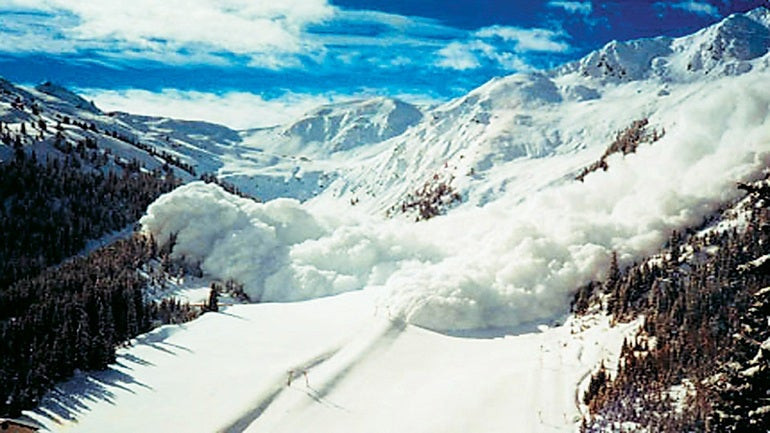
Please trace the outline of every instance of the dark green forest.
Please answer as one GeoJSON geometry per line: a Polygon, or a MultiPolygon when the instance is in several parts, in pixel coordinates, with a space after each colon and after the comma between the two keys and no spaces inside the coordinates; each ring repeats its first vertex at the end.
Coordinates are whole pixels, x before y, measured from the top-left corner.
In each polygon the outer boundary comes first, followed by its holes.
{"type": "Polygon", "coordinates": [[[137,165],[121,172],[84,168],[85,162],[76,154],[41,161],[33,154],[17,147],[12,160],[0,163],[0,313],[0,416],[17,416],[21,410],[35,407],[43,395],[57,382],[71,376],[76,369],[87,370],[104,368],[115,359],[115,348],[132,337],[147,331],[155,324],[184,321],[198,313],[171,299],[153,303],[144,298],[144,289],[149,282],[138,272],[153,259],[163,255],[152,238],[134,235],[88,253],[83,253],[88,241],[112,232],[132,227],[154,199],[180,184],[171,171],[146,171],[137,165]]]}
{"type": "Polygon", "coordinates": [[[180,183],[171,172],[148,172],[140,170],[125,170],[120,174],[114,171],[82,170],[83,163],[77,155],[39,161],[34,154],[29,155],[23,151],[16,151],[13,159],[0,165],[0,230],[3,235],[0,241],[0,287],[4,287],[21,278],[35,275],[47,266],[58,263],[84,249],[87,241],[136,223],[150,203],[162,193],[170,191],[180,183]]]}

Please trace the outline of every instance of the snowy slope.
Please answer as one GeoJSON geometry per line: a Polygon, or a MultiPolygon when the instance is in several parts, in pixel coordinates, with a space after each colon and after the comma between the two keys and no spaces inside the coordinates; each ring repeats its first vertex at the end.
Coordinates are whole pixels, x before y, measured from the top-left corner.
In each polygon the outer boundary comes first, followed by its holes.
{"type": "Polygon", "coordinates": [[[348,102],[322,106],[308,113],[297,121],[286,126],[245,132],[248,141],[257,142],[262,146],[272,150],[307,156],[328,156],[337,152],[349,150],[360,146],[379,142],[401,134],[407,129],[421,120],[423,114],[417,107],[399,100],[386,98],[375,98],[367,100],[348,102]]]}
{"type": "Polygon", "coordinates": [[[285,386],[288,369],[304,367],[325,358],[351,339],[354,331],[371,311],[361,306],[357,298],[349,296],[345,298],[326,299],[304,304],[270,304],[233,307],[220,314],[210,314],[184,326],[165,326],[139,338],[133,347],[120,351],[115,366],[104,372],[79,375],[48,397],[38,413],[45,416],[38,419],[51,431],[161,431],[208,432],[223,431],[228,424],[235,423],[261,401],[285,386]],[[335,310],[342,310],[347,314],[331,314],[335,310]]]}
{"type": "MultiPolygon", "coordinates": [[[[206,171],[217,164],[202,158],[196,160],[199,142],[190,139],[174,142],[148,128],[136,128],[142,118],[102,112],[96,107],[70,91],[49,82],[44,83],[34,88],[16,86],[5,80],[0,79],[0,118],[5,132],[14,136],[25,129],[27,135],[22,138],[22,145],[29,151],[35,151],[38,157],[64,157],[66,152],[56,148],[55,143],[60,140],[74,147],[85,140],[93,140],[95,152],[105,156],[107,168],[120,169],[119,165],[136,160],[148,170],[160,168],[171,158],[200,172],[206,171]],[[154,149],[157,154],[152,154],[146,149],[154,149]]],[[[189,180],[198,177],[178,166],[172,166],[179,178],[189,180]]],[[[11,146],[0,146],[0,160],[7,160],[11,154],[11,146]]],[[[206,138],[208,142],[215,143],[214,138],[206,138]]],[[[84,161],[86,170],[89,162],[84,161]]]]}
{"type": "MultiPolygon", "coordinates": [[[[246,177],[236,178],[248,193],[264,192],[267,199],[283,196],[295,196],[306,199],[319,192],[318,180],[302,189],[287,180],[297,178],[296,156],[278,157],[250,147],[241,147],[242,138],[240,133],[224,126],[198,121],[187,121],[117,112],[105,113],[73,92],[55,84],[47,82],[33,88],[17,86],[0,77],[0,119],[2,130],[13,138],[22,131],[27,131],[21,143],[29,152],[34,151],[38,157],[64,157],[66,152],[55,148],[57,140],[65,141],[74,147],[83,140],[94,140],[96,151],[107,159],[106,167],[120,170],[120,166],[135,160],[149,170],[160,168],[170,160],[179,161],[171,166],[178,178],[189,181],[204,173],[211,173],[221,178],[236,172],[246,177]],[[255,178],[265,182],[268,187],[257,190],[255,178]],[[279,188],[270,188],[270,184],[280,184],[279,188]]],[[[12,158],[12,146],[0,145],[0,161],[12,158]]],[[[90,166],[84,161],[86,169],[90,166]]]]}
{"type": "Polygon", "coordinates": [[[38,410],[28,414],[54,432],[152,431],[217,432],[278,432],[317,431],[425,432],[510,431],[512,424],[526,431],[574,431],[578,416],[577,389],[599,360],[616,357],[624,335],[636,325],[608,330],[605,319],[598,319],[588,331],[581,331],[578,323],[500,338],[468,338],[448,336],[391,322],[372,303],[373,292],[361,292],[293,304],[266,304],[235,306],[183,326],[166,326],[138,339],[132,347],[120,350],[117,365],[104,372],[80,375],[49,395],[38,410]]]}
{"type": "MultiPolygon", "coordinates": [[[[32,146],[39,156],[63,156],[54,147],[56,128],[60,123],[64,138],[74,145],[87,138],[96,140],[101,153],[108,152],[123,162],[137,160],[148,169],[160,168],[165,160],[157,155],[149,155],[145,147],[150,147],[191,167],[194,175],[187,170],[177,170],[177,175],[186,181],[205,173],[211,173],[238,186],[241,190],[266,200],[282,197],[293,197],[304,201],[317,195],[336,178],[347,170],[351,156],[358,153],[359,149],[397,136],[422,120],[423,112],[416,107],[396,99],[380,98],[324,106],[310,112],[292,124],[259,130],[235,131],[224,126],[198,121],[187,121],[117,112],[105,113],[73,92],[48,81],[34,88],[18,87],[0,77],[0,118],[6,130],[13,134],[21,132],[23,122],[28,135],[24,144],[32,146]],[[38,123],[44,121],[48,128],[39,140],[38,123]]],[[[11,146],[0,146],[0,161],[11,157],[11,146]]]]}
{"type": "Polygon", "coordinates": [[[307,200],[321,193],[332,181],[348,172],[351,162],[361,151],[395,136],[399,136],[423,118],[423,112],[415,106],[396,99],[384,98],[368,99],[322,106],[306,114],[300,119],[287,125],[241,132],[242,141],[236,158],[227,158],[220,174],[243,189],[263,198],[290,197],[307,200]]]}

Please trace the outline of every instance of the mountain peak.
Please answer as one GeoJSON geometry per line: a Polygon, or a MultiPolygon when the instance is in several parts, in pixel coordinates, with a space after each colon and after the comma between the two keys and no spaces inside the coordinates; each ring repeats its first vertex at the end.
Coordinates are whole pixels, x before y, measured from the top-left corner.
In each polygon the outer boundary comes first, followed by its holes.
{"type": "Polygon", "coordinates": [[[646,78],[651,68],[653,59],[668,56],[671,52],[670,44],[672,39],[662,37],[651,39],[641,39],[624,42],[612,41],[600,49],[592,52],[583,58],[557,69],[557,73],[564,74],[575,72],[584,77],[606,81],[632,81],[646,78]]]}
{"type": "Polygon", "coordinates": [[[739,62],[747,62],[765,55],[770,48],[770,14],[766,8],[758,8],[746,14],[734,14],[717,23],[694,34],[677,40],[676,48],[684,54],[684,58],[687,62],[685,67],[687,71],[708,73],[722,67],[725,72],[729,73],[737,67],[739,72],[749,68],[749,64],[743,64],[739,62]]]}
{"type": "Polygon", "coordinates": [[[302,146],[313,143],[330,153],[352,149],[362,144],[369,144],[382,141],[401,134],[410,127],[418,123],[423,117],[422,111],[413,105],[397,99],[382,97],[325,105],[309,112],[301,119],[283,129],[282,134],[295,140],[302,146]]]}
{"type": "Polygon", "coordinates": [[[85,99],[66,88],[50,81],[46,81],[35,87],[35,90],[60,100],[82,110],[88,111],[94,114],[101,114],[101,111],[95,106],[93,102],[86,101],[85,99]]]}
{"type": "Polygon", "coordinates": [[[745,13],[744,15],[758,22],[763,23],[766,27],[770,27],[770,9],[763,6],[758,7],[745,13]]]}
{"type": "Polygon", "coordinates": [[[574,73],[584,78],[608,83],[626,82],[658,77],[666,81],[690,81],[705,74],[720,75],[738,75],[749,71],[754,66],[749,62],[765,55],[770,49],[770,11],[762,6],[746,13],[730,15],[722,20],[693,34],[678,38],[660,37],[619,42],[611,41],[601,48],[588,54],[581,59],[557,68],[552,75],[566,75],[574,73]]]}

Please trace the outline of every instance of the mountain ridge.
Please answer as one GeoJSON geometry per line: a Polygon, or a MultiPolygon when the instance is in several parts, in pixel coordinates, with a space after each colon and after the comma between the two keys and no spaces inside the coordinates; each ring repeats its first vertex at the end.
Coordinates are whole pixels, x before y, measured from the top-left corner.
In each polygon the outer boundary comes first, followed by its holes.
{"type": "MultiPolygon", "coordinates": [[[[536,158],[584,146],[585,133],[558,128],[548,133],[542,132],[557,114],[551,110],[557,105],[598,101],[621,86],[648,82],[662,97],[671,92],[672,86],[767,70],[770,63],[766,53],[770,42],[770,12],[761,6],[744,14],[735,14],[693,34],[677,38],[662,37],[622,42],[613,41],[580,59],[546,71],[519,73],[493,79],[463,96],[426,110],[396,99],[382,97],[321,106],[285,125],[240,132],[200,122],[181,122],[146,116],[111,113],[116,120],[139,131],[124,134],[144,138],[195,167],[198,173],[213,173],[230,181],[246,192],[269,199],[288,195],[305,201],[324,194],[361,204],[372,211],[383,212],[395,207],[433,175],[455,179],[455,185],[465,198],[476,204],[488,201],[482,197],[510,182],[501,178],[477,194],[469,189],[498,163],[508,163],[521,158],[536,158]],[[407,150],[424,142],[444,150],[425,157],[420,149],[407,150]],[[372,176],[359,176],[366,169],[372,176]]],[[[67,105],[98,119],[100,112],[92,104],[55,84],[45,83],[36,89],[67,105]]],[[[643,109],[624,123],[611,126],[617,132],[632,122],[651,113],[643,109]]],[[[607,141],[613,131],[603,134],[607,141]]]]}

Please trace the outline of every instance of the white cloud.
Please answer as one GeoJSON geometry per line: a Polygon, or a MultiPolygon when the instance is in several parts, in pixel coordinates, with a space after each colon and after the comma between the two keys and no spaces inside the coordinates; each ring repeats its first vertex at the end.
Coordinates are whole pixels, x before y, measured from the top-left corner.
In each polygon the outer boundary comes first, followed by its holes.
{"type": "Polygon", "coordinates": [[[268,99],[254,93],[242,92],[230,92],[221,94],[193,91],[183,91],[172,89],[165,89],[159,92],[135,89],[122,90],[85,89],[79,91],[85,98],[93,100],[97,106],[106,111],[123,111],[132,113],[167,117],[190,120],[203,120],[221,124],[237,129],[271,126],[284,123],[295,119],[304,113],[320,105],[353,98],[345,95],[322,95],[287,93],[278,98],[268,99]]]}
{"type": "Polygon", "coordinates": [[[563,39],[566,35],[563,33],[541,28],[532,28],[528,29],[515,27],[494,25],[493,26],[482,28],[475,32],[476,36],[483,39],[494,38],[499,38],[505,41],[514,43],[516,51],[520,52],[527,51],[562,52],[569,50],[570,46],[559,39],[563,39]]]}
{"type": "Polygon", "coordinates": [[[528,63],[524,55],[533,52],[543,52],[562,53],[570,50],[570,45],[561,40],[567,35],[549,29],[535,28],[528,29],[515,27],[496,25],[482,28],[472,33],[469,39],[462,41],[455,41],[451,42],[438,51],[439,58],[435,64],[441,67],[459,70],[465,70],[479,68],[485,63],[491,63],[503,69],[521,71],[533,69],[528,63]]]}
{"type": "Polygon", "coordinates": [[[290,0],[279,2],[259,0],[140,0],[125,2],[91,0],[7,0],[0,3],[0,12],[9,13],[10,19],[0,27],[0,51],[8,52],[71,53],[84,52],[95,53],[112,60],[151,60],[169,64],[197,63],[222,65],[242,62],[248,66],[275,69],[301,66],[304,59],[323,63],[330,49],[348,51],[350,47],[381,47],[388,50],[398,47],[438,49],[448,40],[466,37],[468,32],[444,25],[433,19],[362,10],[347,10],[335,7],[326,0],[290,0]]]}
{"type": "Polygon", "coordinates": [[[475,51],[481,43],[478,41],[470,43],[452,42],[445,47],[438,51],[439,59],[436,65],[443,67],[458,70],[465,70],[479,68],[481,64],[475,51]]]}
{"type": "MultiPolygon", "coordinates": [[[[308,25],[321,22],[333,16],[336,9],[325,0],[286,0],[279,2],[240,0],[134,0],[130,2],[117,2],[97,0],[8,0],[3,7],[6,11],[24,9],[74,17],[73,23],[57,30],[72,44],[78,48],[100,47],[106,50],[130,49],[142,53],[162,53],[177,51],[197,51],[222,52],[253,57],[254,63],[266,59],[269,67],[280,61],[280,54],[307,54],[318,48],[302,35],[308,25]]],[[[56,43],[57,38],[51,33],[45,43],[56,43]]]]}
{"type": "Polygon", "coordinates": [[[704,16],[710,16],[718,18],[721,16],[717,8],[711,4],[707,2],[692,0],[684,1],[674,3],[664,2],[659,2],[654,5],[657,7],[664,7],[681,10],[704,16]]]}
{"type": "Polygon", "coordinates": [[[547,3],[547,6],[552,7],[560,8],[570,13],[577,14],[585,15],[589,15],[593,10],[592,3],[589,1],[584,2],[574,1],[568,1],[552,0],[547,3]]]}
{"type": "Polygon", "coordinates": [[[470,70],[489,65],[507,70],[520,70],[527,65],[522,52],[561,53],[569,50],[564,33],[548,29],[493,26],[471,31],[447,26],[436,20],[367,10],[347,10],[335,7],[326,0],[289,0],[272,4],[265,0],[140,0],[121,2],[94,0],[6,0],[0,6],[0,10],[11,14],[8,25],[0,26],[0,52],[17,53],[86,54],[112,64],[129,64],[148,60],[168,65],[199,64],[273,69],[298,68],[312,64],[323,67],[372,65],[382,68],[397,68],[422,64],[457,70],[470,70]]]}
{"type": "Polygon", "coordinates": [[[347,22],[354,23],[358,25],[377,25],[387,27],[390,31],[404,35],[408,35],[412,37],[429,37],[439,35],[442,37],[451,36],[462,36],[464,32],[455,28],[441,24],[439,21],[429,18],[410,16],[406,16],[371,10],[344,10],[338,9],[335,14],[335,19],[339,22],[347,22]]]}

